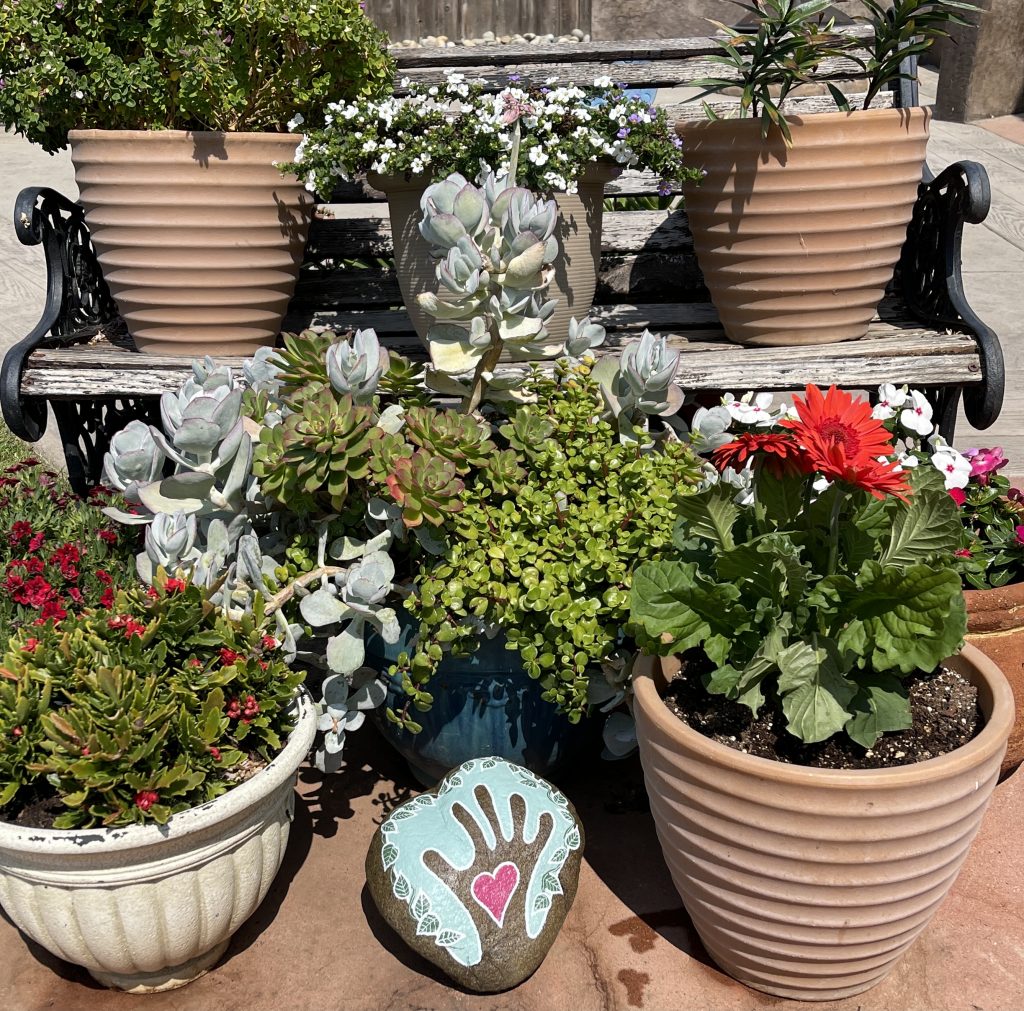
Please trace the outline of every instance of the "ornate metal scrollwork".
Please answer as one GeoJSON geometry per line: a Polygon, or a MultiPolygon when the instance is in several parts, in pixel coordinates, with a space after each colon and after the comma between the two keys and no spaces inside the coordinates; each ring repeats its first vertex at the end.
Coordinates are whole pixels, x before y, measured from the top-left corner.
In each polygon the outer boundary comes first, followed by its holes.
{"type": "Polygon", "coordinates": [[[53,189],[34,187],[22,190],[15,204],[14,225],[20,241],[26,245],[43,244],[46,258],[47,282],[46,302],[39,321],[29,335],[9,350],[0,369],[0,404],[6,423],[18,437],[30,442],[38,441],[46,429],[46,401],[38,398],[23,397],[20,390],[22,373],[29,355],[37,348],[72,343],[90,336],[90,330],[116,317],[117,311],[101,272],[85,221],[83,208],[53,189]]]}
{"type": "Polygon", "coordinates": [[[144,397],[111,397],[74,401],[54,400],[52,404],[67,464],[69,482],[76,493],[82,494],[101,482],[104,455],[109,447],[111,438],[131,421],[137,419],[160,427],[159,396],[144,397]]]}
{"type": "MultiPolygon", "coordinates": [[[[971,425],[980,429],[988,428],[999,415],[1002,404],[1005,379],[1003,356],[997,336],[977,315],[966,300],[961,271],[961,242],[964,223],[981,223],[988,214],[990,203],[989,178],[983,166],[973,162],[959,162],[921,184],[896,275],[897,288],[908,309],[917,317],[929,325],[972,334],[977,340],[981,362],[982,382],[963,386],[964,411],[971,425]]],[[[956,399],[951,404],[947,395],[943,402],[943,415],[947,420],[946,437],[951,439],[956,413],[956,399]]]]}

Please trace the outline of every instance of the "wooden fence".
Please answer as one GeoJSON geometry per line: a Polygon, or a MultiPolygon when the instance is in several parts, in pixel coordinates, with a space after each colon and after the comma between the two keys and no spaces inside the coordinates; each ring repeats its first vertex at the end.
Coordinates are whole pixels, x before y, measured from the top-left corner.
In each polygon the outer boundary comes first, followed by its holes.
{"type": "Polygon", "coordinates": [[[485,31],[493,31],[497,36],[527,33],[563,35],[576,28],[590,33],[592,18],[592,0],[367,0],[366,11],[374,22],[387,32],[392,41],[442,35],[454,41],[465,38],[481,38],[485,31]]]}

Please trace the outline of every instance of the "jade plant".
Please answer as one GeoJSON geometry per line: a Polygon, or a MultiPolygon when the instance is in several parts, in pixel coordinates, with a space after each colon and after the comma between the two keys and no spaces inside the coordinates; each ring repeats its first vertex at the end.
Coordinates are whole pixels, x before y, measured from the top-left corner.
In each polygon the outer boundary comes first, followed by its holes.
{"type": "MultiPolygon", "coordinates": [[[[539,681],[545,698],[577,723],[591,705],[618,701],[630,673],[634,648],[624,631],[629,611],[629,594],[635,565],[672,553],[672,532],[681,501],[695,491],[703,475],[696,456],[668,428],[645,443],[620,437],[617,420],[593,373],[593,358],[582,361],[559,360],[552,378],[535,371],[521,389],[526,402],[497,423],[496,438],[508,460],[508,472],[499,484],[484,471],[464,489],[443,556],[422,559],[407,606],[420,621],[416,651],[400,657],[392,673],[400,674],[408,697],[404,705],[389,710],[388,718],[414,730],[429,680],[445,653],[463,655],[475,649],[482,634],[501,630],[509,648],[517,650],[528,673],[539,681]]],[[[637,400],[653,404],[661,387],[656,383],[650,391],[640,390],[637,400]]],[[[633,368],[624,354],[623,369],[633,368]]]]}
{"type": "Polygon", "coordinates": [[[250,611],[233,621],[211,600],[210,591],[156,569],[150,589],[117,590],[109,606],[90,608],[57,622],[23,630],[11,638],[0,664],[0,815],[11,820],[30,804],[51,812],[55,829],[165,822],[174,814],[213,800],[274,758],[294,724],[294,700],[303,676],[288,666],[261,597],[257,596],[250,611]]]}

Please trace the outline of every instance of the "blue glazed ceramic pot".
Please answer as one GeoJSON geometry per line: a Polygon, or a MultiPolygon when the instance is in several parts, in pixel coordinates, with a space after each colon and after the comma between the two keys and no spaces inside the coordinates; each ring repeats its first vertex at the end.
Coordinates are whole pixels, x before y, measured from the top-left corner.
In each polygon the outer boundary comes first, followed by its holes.
{"type": "MultiPolygon", "coordinates": [[[[435,701],[428,712],[414,712],[412,717],[424,727],[416,735],[386,720],[382,706],[373,716],[382,734],[406,760],[417,779],[430,787],[453,768],[468,760],[492,755],[507,759],[546,777],[581,753],[588,738],[586,719],[575,726],[550,703],[542,700],[540,685],[525,672],[517,652],[506,650],[504,636],[482,641],[476,653],[468,658],[445,658],[428,685],[435,701]]],[[[373,633],[367,638],[366,665],[385,671],[403,651],[412,652],[416,623],[403,621],[400,641],[389,645],[373,633]]],[[[390,682],[385,707],[401,708],[408,700],[397,677],[390,682]]]]}

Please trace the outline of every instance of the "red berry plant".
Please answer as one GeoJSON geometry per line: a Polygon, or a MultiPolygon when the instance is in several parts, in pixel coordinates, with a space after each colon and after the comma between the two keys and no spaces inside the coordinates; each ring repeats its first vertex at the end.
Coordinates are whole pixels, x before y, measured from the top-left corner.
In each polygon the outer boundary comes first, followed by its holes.
{"type": "Polygon", "coordinates": [[[52,827],[60,829],[165,822],[175,813],[212,800],[263,767],[279,751],[294,723],[294,699],[303,675],[288,668],[261,597],[239,620],[231,620],[210,599],[210,591],[172,577],[159,568],[151,588],[115,589],[110,604],[83,609],[60,620],[25,627],[11,638],[0,664],[0,817],[16,822],[31,809],[53,812],[52,827]]]}
{"type": "Polygon", "coordinates": [[[133,529],[113,523],[101,511],[113,494],[101,487],[94,488],[85,499],[68,492],[54,472],[45,469],[38,460],[28,458],[0,472],[0,629],[8,634],[24,627],[37,627],[58,622],[87,606],[112,607],[116,587],[135,585],[134,556],[137,536],[133,529]]]}

